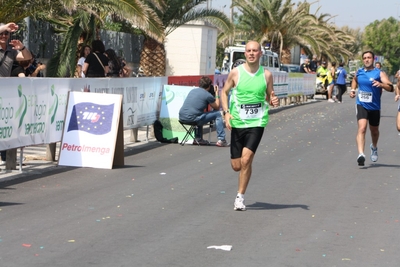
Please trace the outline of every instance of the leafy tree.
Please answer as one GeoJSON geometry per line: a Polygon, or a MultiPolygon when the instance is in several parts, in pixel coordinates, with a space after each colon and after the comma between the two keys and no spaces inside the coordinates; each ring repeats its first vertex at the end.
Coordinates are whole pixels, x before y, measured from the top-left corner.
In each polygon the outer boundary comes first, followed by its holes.
{"type": "Polygon", "coordinates": [[[396,70],[400,69],[400,22],[392,17],[379,21],[375,21],[367,26],[363,35],[364,50],[370,49],[377,55],[383,56],[388,63],[386,67],[389,74],[394,74],[396,70]]]}

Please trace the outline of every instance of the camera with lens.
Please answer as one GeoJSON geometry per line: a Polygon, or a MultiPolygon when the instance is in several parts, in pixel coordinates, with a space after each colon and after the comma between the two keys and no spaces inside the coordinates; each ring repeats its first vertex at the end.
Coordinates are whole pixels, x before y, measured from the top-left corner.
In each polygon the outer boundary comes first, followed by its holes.
{"type": "Polygon", "coordinates": [[[213,84],[211,84],[210,87],[209,91],[211,95],[215,97],[215,88],[213,84]]]}

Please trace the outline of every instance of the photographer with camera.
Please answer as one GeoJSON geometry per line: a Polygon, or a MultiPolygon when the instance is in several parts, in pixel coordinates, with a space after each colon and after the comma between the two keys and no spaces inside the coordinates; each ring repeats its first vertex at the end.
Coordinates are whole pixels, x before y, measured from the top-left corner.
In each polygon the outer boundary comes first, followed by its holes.
{"type": "Polygon", "coordinates": [[[46,67],[47,66],[42,63],[43,62],[37,61],[37,57],[39,57],[39,55],[35,56],[34,54],[32,60],[31,58],[31,63],[29,67],[26,69],[25,73],[26,77],[44,77],[43,73],[41,71],[45,69],[46,67]]]}
{"type": "Polygon", "coordinates": [[[224,124],[220,110],[220,104],[218,86],[213,86],[210,78],[206,76],[202,76],[199,82],[199,88],[192,89],[187,96],[179,112],[179,120],[186,122],[196,122],[197,124],[196,138],[193,142],[194,145],[209,145],[209,142],[203,139],[203,125],[214,120],[215,120],[218,142],[217,140],[216,146],[223,147],[229,146],[229,144],[225,139],[224,124]],[[212,111],[206,112],[205,111],[208,107],[209,104],[213,109],[212,111]],[[211,92],[215,93],[215,97],[213,96],[211,92]]]}

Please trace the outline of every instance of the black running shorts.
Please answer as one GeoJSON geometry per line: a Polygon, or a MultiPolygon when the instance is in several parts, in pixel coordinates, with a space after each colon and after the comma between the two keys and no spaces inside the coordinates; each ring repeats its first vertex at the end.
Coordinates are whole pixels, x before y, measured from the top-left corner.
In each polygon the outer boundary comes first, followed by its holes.
{"type": "Polygon", "coordinates": [[[257,127],[253,128],[232,128],[231,135],[231,146],[230,144],[231,159],[241,158],[243,148],[246,147],[255,153],[258,147],[260,142],[263,135],[264,129],[263,127],[257,127]]]}
{"type": "Polygon", "coordinates": [[[363,107],[360,105],[356,105],[356,110],[357,120],[363,119],[367,119],[369,121],[369,125],[374,126],[379,126],[380,122],[380,110],[368,110],[363,107]]]}

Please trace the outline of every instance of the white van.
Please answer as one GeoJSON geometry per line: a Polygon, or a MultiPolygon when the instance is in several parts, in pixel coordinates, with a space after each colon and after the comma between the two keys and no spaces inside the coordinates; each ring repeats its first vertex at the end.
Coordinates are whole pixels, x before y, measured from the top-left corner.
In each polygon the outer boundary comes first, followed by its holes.
{"type": "MultiPolygon", "coordinates": [[[[245,45],[237,45],[235,46],[230,46],[225,48],[225,56],[221,68],[221,74],[228,74],[231,69],[245,62],[245,58],[244,54],[245,50],[245,45]]],[[[280,71],[280,64],[278,54],[262,47],[263,55],[260,60],[260,65],[267,69],[271,71],[280,71]]]]}

